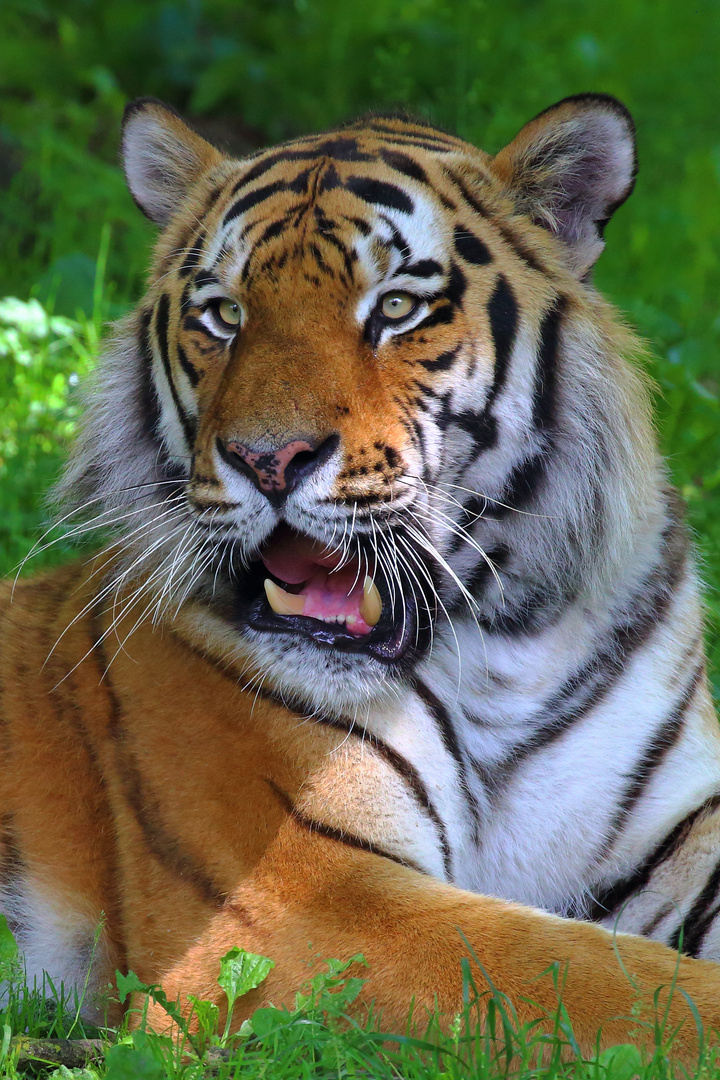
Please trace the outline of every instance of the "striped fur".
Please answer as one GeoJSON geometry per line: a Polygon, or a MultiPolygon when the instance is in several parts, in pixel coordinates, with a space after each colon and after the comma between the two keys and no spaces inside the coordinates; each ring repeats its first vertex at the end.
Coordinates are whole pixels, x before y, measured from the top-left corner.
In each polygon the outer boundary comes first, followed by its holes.
{"type": "MultiPolygon", "coordinates": [[[[53,973],[77,980],[93,920],[105,911],[104,961],[209,997],[222,944],[244,944],[279,957],[278,995],[299,984],[306,943],[369,953],[379,970],[372,992],[398,1018],[413,993],[437,993],[450,1012],[459,1006],[454,926],[465,918],[488,969],[509,992],[559,958],[575,964],[574,1003],[584,1035],[631,1005],[614,980],[611,936],[588,922],[648,937],[695,957],[720,959],[720,740],[705,677],[698,584],[682,514],[655,448],[645,387],[633,364],[640,347],[590,283],[605,221],[633,186],[634,144],[630,118],[614,100],[585,94],[542,113],[495,159],[422,122],[378,115],[233,162],[213,149],[159,103],[140,101],[128,110],[123,147],[129,186],[140,206],[162,226],[145,298],[109,344],[88,397],[86,421],[58,494],[77,533],[100,526],[115,532],[115,544],[95,565],[22,586],[4,631],[6,749],[46,773],[32,807],[17,778],[4,798],[5,904],[30,957],[55,956],[53,973]],[[350,648],[251,616],[252,567],[280,521],[376,575],[390,631],[376,648],[350,648]],[[269,459],[293,439],[327,449],[280,506],[239,471],[228,448],[240,444],[269,459]],[[403,966],[403,922],[426,912],[407,940],[429,941],[426,975],[403,966]],[[381,315],[381,298],[394,290],[416,298],[411,314],[397,326],[381,315]],[[239,328],[223,323],[216,306],[225,297],[240,305],[239,328]],[[54,709],[53,746],[40,750],[54,709]],[[62,836],[74,858],[57,860],[62,836]]],[[[643,984],[670,978],[676,959],[661,944],[622,939],[643,984]]],[[[715,1024],[720,976],[712,966],[681,960],[680,973],[715,1024]]]]}

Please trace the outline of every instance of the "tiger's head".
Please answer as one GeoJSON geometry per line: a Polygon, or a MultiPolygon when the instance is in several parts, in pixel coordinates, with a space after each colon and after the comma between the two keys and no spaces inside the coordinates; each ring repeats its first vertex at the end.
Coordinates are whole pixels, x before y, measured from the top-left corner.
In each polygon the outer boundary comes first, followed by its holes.
{"type": "Polygon", "coordinates": [[[625,107],[603,95],[583,95],[561,102],[529,123],[495,158],[423,122],[399,116],[373,116],[237,160],[225,157],[159,101],[139,100],[126,109],[122,150],[128,184],[138,206],[161,228],[146,295],[99,365],[86,422],[62,489],[79,506],[99,499],[99,523],[118,526],[123,558],[109,589],[142,582],[132,595],[138,618],[192,608],[234,656],[278,690],[323,707],[349,708],[384,691],[466,621],[489,634],[541,625],[622,556],[607,554],[636,515],[653,457],[645,410],[622,354],[628,344],[592,286],[588,273],[602,249],[604,224],[632,190],[636,166],[633,126],[625,107]]]}

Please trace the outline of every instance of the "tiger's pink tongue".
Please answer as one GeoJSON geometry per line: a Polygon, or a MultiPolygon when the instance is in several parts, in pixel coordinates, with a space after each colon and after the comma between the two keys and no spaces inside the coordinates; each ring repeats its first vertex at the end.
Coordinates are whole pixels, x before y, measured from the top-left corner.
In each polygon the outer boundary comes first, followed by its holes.
{"type": "Polygon", "coordinates": [[[356,559],[338,569],[342,556],[336,552],[328,552],[325,546],[310,538],[294,533],[288,529],[277,532],[261,555],[264,565],[272,575],[288,585],[303,585],[295,595],[305,598],[303,616],[331,623],[343,623],[349,632],[358,635],[370,634],[372,627],[365,621],[360,610],[365,576],[356,559]]]}

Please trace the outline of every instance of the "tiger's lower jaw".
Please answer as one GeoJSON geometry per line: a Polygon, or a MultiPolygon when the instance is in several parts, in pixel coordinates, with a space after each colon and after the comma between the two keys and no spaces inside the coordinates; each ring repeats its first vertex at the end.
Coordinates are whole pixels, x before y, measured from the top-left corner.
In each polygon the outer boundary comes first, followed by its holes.
{"type": "Polygon", "coordinates": [[[286,694],[296,695],[318,707],[353,708],[366,701],[389,680],[403,674],[424,652],[430,629],[428,617],[420,613],[415,595],[391,595],[383,581],[376,586],[382,606],[378,621],[364,633],[352,629],[342,618],[333,621],[294,613],[278,613],[270,604],[265,586],[268,578],[268,567],[259,559],[237,575],[232,585],[230,603],[225,605],[224,618],[251,648],[254,659],[263,673],[286,694]]]}
{"type": "Polygon", "coordinates": [[[349,631],[343,622],[331,622],[295,614],[279,614],[273,611],[264,593],[249,602],[240,603],[239,624],[261,634],[305,639],[321,650],[347,654],[351,656],[366,656],[382,664],[394,666],[401,663],[418,637],[418,624],[416,606],[414,600],[406,600],[401,610],[393,610],[394,605],[384,603],[382,616],[370,633],[360,636],[349,631]]]}

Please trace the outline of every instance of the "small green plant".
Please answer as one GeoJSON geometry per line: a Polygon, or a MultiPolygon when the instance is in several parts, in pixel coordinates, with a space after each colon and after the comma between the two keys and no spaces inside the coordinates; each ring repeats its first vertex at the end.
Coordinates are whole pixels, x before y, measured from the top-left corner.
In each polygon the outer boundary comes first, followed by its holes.
{"type": "Polygon", "coordinates": [[[145,995],[145,1005],[142,1013],[141,1028],[145,1028],[147,1017],[147,1001],[151,1000],[161,1007],[176,1027],[190,1049],[201,1059],[209,1046],[225,1047],[229,1044],[234,1006],[239,998],[261,985],[275,964],[272,960],[234,947],[220,961],[219,984],[224,991],[227,999],[227,1014],[223,1032],[219,1031],[219,1007],[213,1003],[190,994],[188,998],[192,1007],[188,1018],[184,1015],[178,1002],[171,1002],[160,986],[143,984],[131,970],[126,976],[118,970],[116,977],[120,1003],[124,1004],[132,993],[145,995]],[[198,1030],[194,1033],[193,1028],[196,1023],[198,1030]]]}

